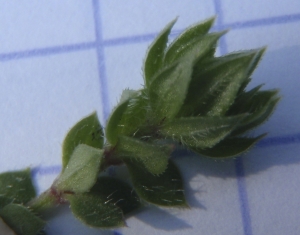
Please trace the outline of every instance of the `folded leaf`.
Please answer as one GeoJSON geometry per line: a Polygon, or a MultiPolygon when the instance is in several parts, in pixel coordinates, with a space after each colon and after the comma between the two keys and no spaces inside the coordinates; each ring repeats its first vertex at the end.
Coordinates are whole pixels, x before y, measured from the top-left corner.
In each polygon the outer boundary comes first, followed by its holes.
{"type": "Polygon", "coordinates": [[[0,210],[0,216],[10,228],[11,228],[19,235],[36,235],[38,234],[40,230],[42,230],[45,225],[45,222],[35,215],[27,208],[21,205],[15,204],[9,204],[0,210]]]}
{"type": "Polygon", "coordinates": [[[171,151],[170,152],[170,148],[162,146],[156,144],[152,144],[130,137],[120,136],[116,149],[118,153],[122,159],[134,159],[141,162],[145,167],[151,174],[160,174],[164,172],[167,167],[169,155],[171,151]]]}
{"type": "Polygon", "coordinates": [[[84,144],[88,145],[92,147],[101,149],[103,146],[104,139],[103,138],[103,133],[102,128],[99,122],[96,112],[92,113],[92,114],[78,122],[68,133],[63,143],[63,155],[62,160],[63,164],[63,168],[65,168],[75,148],[80,144],[84,144]]]}
{"type": "Polygon", "coordinates": [[[100,164],[102,160],[103,154],[104,151],[97,148],[94,148],[83,144],[79,144],[75,149],[66,167],[55,183],[55,187],[60,191],[70,191],[76,193],[83,193],[89,191],[91,187],[95,184],[99,170],[100,164]]]}
{"type": "Polygon", "coordinates": [[[170,206],[172,207],[177,206],[182,207],[186,207],[187,205],[184,194],[183,183],[180,172],[174,163],[170,159],[169,162],[168,167],[164,173],[158,176],[153,175],[146,170],[144,166],[135,160],[129,159],[125,161],[132,179],[133,184],[136,191],[141,198],[146,201],[160,206],[170,206]]]}
{"type": "Polygon", "coordinates": [[[216,58],[206,62],[200,71],[194,71],[193,76],[183,108],[179,111],[181,116],[196,115],[204,115],[215,116],[224,115],[233,103],[241,86],[245,81],[260,51],[254,50],[231,54],[223,57],[216,58]]]}
{"type": "Polygon", "coordinates": [[[106,137],[109,142],[111,145],[115,145],[117,143],[118,137],[119,134],[122,133],[124,126],[125,128],[125,123],[121,123],[123,116],[128,107],[130,100],[134,98],[138,95],[138,92],[134,91],[132,91],[128,92],[128,90],[124,90],[122,94],[122,97],[120,102],[119,103],[112,112],[107,122],[107,124],[105,130],[106,137]]]}
{"type": "Polygon", "coordinates": [[[162,66],[166,47],[167,45],[168,39],[171,29],[177,20],[177,18],[176,18],[167,25],[160,33],[154,41],[150,46],[146,55],[146,57],[144,67],[144,78],[146,87],[149,87],[156,72],[159,71],[162,66]]]}
{"type": "Polygon", "coordinates": [[[26,203],[35,197],[36,193],[32,182],[30,169],[25,169],[27,170],[20,171],[8,172],[0,174],[0,195],[3,197],[13,200],[14,203],[26,203]]]}
{"type": "Polygon", "coordinates": [[[145,91],[146,90],[141,90],[138,95],[130,99],[128,103],[127,107],[123,113],[120,121],[118,125],[119,129],[118,133],[122,135],[131,136],[138,136],[142,133],[144,128],[146,128],[147,116],[148,113],[150,108],[149,99],[145,91]]]}
{"type": "Polygon", "coordinates": [[[100,196],[105,200],[105,204],[109,203],[118,206],[122,211],[124,215],[129,213],[135,210],[141,206],[140,201],[136,193],[135,192],[129,185],[122,181],[118,179],[110,177],[100,177],[97,181],[96,183],[90,191],[90,193],[100,196]]]}
{"type": "Polygon", "coordinates": [[[176,58],[176,54],[183,50],[196,39],[206,34],[214,23],[215,18],[210,18],[191,27],[187,29],[178,36],[169,46],[166,51],[164,60],[168,62],[173,61],[175,56],[176,58]]]}
{"type": "Polygon", "coordinates": [[[109,199],[103,197],[92,193],[86,193],[84,194],[67,195],[67,199],[69,200],[71,209],[75,217],[85,224],[89,226],[101,228],[108,228],[106,229],[112,228],[121,227],[125,225],[123,218],[123,214],[121,209],[117,206],[112,203],[106,203],[109,199]]]}
{"type": "Polygon", "coordinates": [[[239,116],[225,117],[199,117],[181,118],[175,119],[168,123],[162,126],[160,132],[163,136],[167,137],[179,142],[188,147],[207,148],[211,148],[223,139],[228,135],[236,128],[237,124],[243,120],[247,116],[243,115],[237,115],[239,116]]]}
{"type": "Polygon", "coordinates": [[[215,158],[224,158],[233,157],[242,154],[242,153],[247,151],[258,141],[263,138],[266,134],[264,134],[254,138],[239,137],[233,138],[227,138],[223,140],[212,148],[203,149],[195,148],[191,148],[193,151],[201,155],[202,155],[215,158]]]}
{"type": "Polygon", "coordinates": [[[198,60],[206,56],[207,53],[211,51],[215,46],[215,45],[219,38],[227,32],[228,31],[222,31],[222,32],[206,34],[207,35],[201,35],[192,39],[188,44],[182,45],[178,50],[169,52],[168,56],[165,57],[165,62],[164,60],[165,65],[171,64],[179,59],[186,60],[186,58],[190,57],[191,54],[192,56],[191,65],[192,65],[198,60]]]}

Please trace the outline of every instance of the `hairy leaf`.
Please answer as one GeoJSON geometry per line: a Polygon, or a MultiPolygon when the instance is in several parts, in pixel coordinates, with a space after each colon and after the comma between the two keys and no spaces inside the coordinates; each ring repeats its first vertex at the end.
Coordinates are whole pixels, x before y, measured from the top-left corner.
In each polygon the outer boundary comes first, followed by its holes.
{"type": "Polygon", "coordinates": [[[15,204],[9,204],[0,210],[0,216],[10,228],[11,228],[19,235],[37,235],[40,230],[42,230],[45,225],[45,222],[35,215],[27,208],[21,205],[15,204]]]}
{"type": "Polygon", "coordinates": [[[223,140],[212,148],[203,149],[195,148],[191,148],[193,151],[201,155],[217,158],[224,158],[233,157],[241,154],[247,151],[258,141],[263,138],[266,134],[264,134],[254,138],[239,137],[231,138],[227,138],[223,140]]]}
{"type": "Polygon", "coordinates": [[[211,51],[215,46],[216,43],[219,38],[227,32],[228,31],[223,31],[221,32],[208,34],[199,36],[190,41],[188,44],[183,45],[176,51],[171,51],[174,53],[169,53],[168,57],[166,57],[164,61],[166,65],[170,64],[178,60],[179,59],[185,60],[192,55],[192,59],[189,63],[192,65],[198,60],[206,56],[207,53],[211,51]]]}
{"type": "Polygon", "coordinates": [[[183,182],[179,171],[175,164],[170,160],[169,161],[168,167],[164,173],[158,176],[153,175],[147,171],[147,169],[137,161],[132,159],[129,159],[125,161],[132,179],[133,184],[136,191],[141,198],[148,202],[161,206],[167,206],[176,207],[174,206],[182,207],[186,207],[187,205],[184,194],[183,182]]]}
{"type": "Polygon", "coordinates": [[[167,25],[160,33],[154,41],[150,46],[148,52],[147,51],[144,67],[144,77],[146,88],[147,86],[148,88],[152,81],[153,77],[161,68],[163,63],[163,59],[165,54],[165,50],[167,45],[168,39],[171,29],[177,20],[177,18],[176,18],[167,25]]]}
{"type": "Polygon", "coordinates": [[[131,136],[138,136],[143,130],[145,126],[146,128],[147,115],[149,112],[150,106],[148,96],[145,91],[146,90],[141,90],[138,95],[130,99],[127,106],[126,110],[123,113],[120,121],[118,125],[119,129],[118,133],[122,135],[131,136]]]}
{"type": "Polygon", "coordinates": [[[257,50],[252,50],[243,52],[235,53],[226,56],[213,59],[203,64],[203,69],[199,71],[195,71],[189,89],[184,105],[180,112],[180,116],[195,115],[204,115],[215,116],[224,115],[233,103],[241,86],[247,78],[255,60],[261,52],[257,50]]]}
{"type": "Polygon", "coordinates": [[[182,32],[181,35],[176,38],[170,45],[167,49],[165,55],[165,61],[172,61],[175,59],[171,59],[177,56],[175,55],[179,53],[183,50],[196,39],[206,34],[209,30],[214,22],[214,18],[210,18],[191,27],[182,32]]]}
{"type": "Polygon", "coordinates": [[[84,144],[88,145],[92,147],[101,149],[103,146],[104,139],[103,138],[103,131],[98,119],[96,112],[95,112],[80,121],[73,127],[71,129],[68,133],[63,143],[63,158],[62,156],[63,168],[65,168],[66,167],[71,156],[75,148],[80,144],[84,144]]]}
{"type": "Polygon", "coordinates": [[[100,165],[103,155],[103,150],[102,150],[88,146],[89,145],[79,144],[75,149],[70,159],[68,164],[56,182],[55,185],[59,191],[71,191],[77,193],[81,193],[89,191],[96,181],[99,170],[100,165]]]}
{"type": "Polygon", "coordinates": [[[89,226],[101,228],[114,228],[124,226],[125,224],[123,220],[123,214],[121,209],[117,206],[112,203],[106,203],[108,199],[103,197],[92,193],[86,193],[82,194],[68,195],[67,197],[70,202],[71,209],[76,218],[85,224],[89,226]]]}
{"type": "Polygon", "coordinates": [[[127,214],[135,210],[141,206],[140,201],[136,193],[135,192],[129,185],[122,181],[118,179],[110,177],[100,177],[97,181],[96,183],[91,190],[90,193],[92,193],[102,197],[105,202],[105,204],[110,203],[117,206],[122,210],[123,214],[127,214]]]}
{"type": "Polygon", "coordinates": [[[0,219],[0,234],[7,235],[16,235],[14,231],[1,219],[1,216],[0,219]]]}
{"type": "Polygon", "coordinates": [[[134,159],[140,161],[151,174],[160,174],[164,172],[167,167],[169,155],[171,151],[170,152],[170,148],[161,146],[156,144],[152,144],[133,138],[124,136],[120,136],[116,149],[118,153],[122,159],[134,159]]]}
{"type": "Polygon", "coordinates": [[[105,130],[106,137],[109,142],[111,145],[115,145],[117,143],[118,137],[119,134],[122,133],[123,129],[127,124],[123,122],[122,124],[121,121],[124,114],[128,107],[130,100],[136,98],[134,97],[138,96],[138,92],[136,91],[132,91],[124,90],[122,94],[122,97],[120,102],[119,103],[112,112],[111,115],[108,120],[107,123],[105,130]]]}
{"type": "Polygon", "coordinates": [[[5,206],[13,202],[15,200],[12,198],[10,198],[0,195],[0,210],[5,206]]]}
{"type": "Polygon", "coordinates": [[[239,116],[225,117],[197,117],[181,118],[175,119],[168,123],[162,126],[160,132],[164,137],[170,138],[183,144],[188,147],[206,148],[210,148],[219,142],[232,132],[236,127],[238,123],[242,121],[245,117],[245,115],[237,115],[239,116]]]}
{"type": "Polygon", "coordinates": [[[20,171],[8,172],[0,174],[0,195],[3,197],[13,200],[14,203],[26,203],[35,197],[36,193],[33,185],[32,182],[30,169],[20,171]]]}

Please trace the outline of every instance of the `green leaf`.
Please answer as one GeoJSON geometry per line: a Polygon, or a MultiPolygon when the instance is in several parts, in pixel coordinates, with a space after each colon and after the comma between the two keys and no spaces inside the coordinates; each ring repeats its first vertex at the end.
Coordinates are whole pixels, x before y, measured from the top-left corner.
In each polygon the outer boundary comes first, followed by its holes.
{"type": "Polygon", "coordinates": [[[114,228],[124,226],[125,224],[123,220],[123,214],[121,209],[117,206],[112,203],[105,203],[109,200],[101,196],[90,193],[81,194],[69,195],[67,197],[70,202],[71,209],[75,217],[85,224],[89,226],[101,228],[114,228]]]}
{"type": "Polygon", "coordinates": [[[208,19],[187,29],[179,36],[173,41],[167,49],[165,55],[165,61],[174,61],[174,57],[176,57],[176,54],[180,53],[180,51],[184,50],[191,43],[196,39],[206,34],[214,23],[215,17],[208,19]]]}
{"type": "Polygon", "coordinates": [[[259,125],[260,125],[268,119],[275,109],[278,102],[279,102],[280,98],[275,96],[276,95],[278,91],[276,90],[274,91],[262,91],[257,93],[249,103],[244,105],[245,108],[248,108],[249,113],[248,117],[243,120],[232,134],[234,135],[238,135],[250,130],[259,125]]]}
{"type": "Polygon", "coordinates": [[[99,170],[100,165],[103,155],[104,151],[84,144],[79,144],[75,149],[70,159],[68,164],[64,170],[55,183],[55,187],[60,191],[69,191],[77,193],[81,193],[89,191],[91,187],[95,184],[99,170]]]}
{"type": "Polygon", "coordinates": [[[138,95],[130,99],[128,103],[127,107],[123,113],[120,121],[118,125],[119,130],[117,131],[120,135],[133,136],[139,136],[140,133],[143,132],[143,129],[146,128],[147,115],[149,112],[150,106],[148,97],[145,91],[146,90],[141,90],[138,95]]]}
{"type": "Polygon", "coordinates": [[[177,54],[175,59],[181,58],[170,65],[167,66],[158,73],[151,84],[149,89],[149,93],[150,103],[157,122],[159,122],[164,119],[172,119],[177,114],[184,102],[192,76],[193,69],[194,63],[198,60],[208,52],[211,48],[211,47],[218,39],[223,33],[209,34],[198,40],[194,43],[188,46],[183,50],[177,54]]]}
{"type": "Polygon", "coordinates": [[[26,203],[35,197],[36,193],[33,185],[32,182],[30,169],[20,171],[8,172],[0,174],[0,195],[7,198],[12,199],[14,203],[26,203]]]}
{"type": "Polygon", "coordinates": [[[174,207],[176,206],[181,207],[187,207],[187,205],[184,194],[183,183],[180,172],[174,163],[170,159],[169,162],[168,167],[164,173],[158,176],[156,176],[148,172],[146,168],[137,161],[129,159],[125,161],[132,179],[133,184],[136,191],[139,196],[147,202],[161,206],[174,207]]]}
{"type": "Polygon", "coordinates": [[[63,155],[62,160],[63,164],[63,168],[65,168],[75,148],[80,144],[84,144],[88,145],[92,147],[101,149],[103,146],[104,139],[103,138],[103,133],[102,128],[99,122],[96,112],[92,113],[92,114],[78,122],[68,133],[63,143],[63,155]]]}
{"type": "Polygon", "coordinates": [[[160,174],[164,172],[167,167],[169,155],[171,153],[171,149],[168,147],[155,144],[151,144],[134,138],[124,136],[120,136],[118,143],[116,147],[117,152],[121,159],[135,159],[141,162],[145,167],[151,174],[160,174]]]}
{"type": "Polygon", "coordinates": [[[257,57],[261,52],[258,50],[252,50],[230,54],[226,56],[212,59],[204,64],[202,70],[198,71],[194,71],[193,78],[191,82],[187,96],[183,107],[180,112],[181,116],[198,115],[220,116],[225,114],[234,101],[241,86],[244,83],[253,67],[253,63],[255,62],[257,57]]]}
{"type": "Polygon", "coordinates": [[[1,216],[0,219],[0,234],[7,235],[16,235],[14,231],[1,219],[1,216]]]}
{"type": "Polygon", "coordinates": [[[111,145],[115,145],[117,143],[119,134],[122,133],[124,126],[125,128],[125,123],[121,123],[123,116],[128,107],[130,100],[136,98],[134,97],[138,96],[138,92],[134,91],[124,90],[121,97],[122,97],[120,102],[119,103],[112,112],[107,122],[107,124],[105,130],[106,137],[109,142],[111,145]]]}
{"type": "Polygon", "coordinates": [[[0,210],[5,206],[13,202],[15,200],[12,198],[8,198],[1,195],[0,196],[0,210]]]}
{"type": "Polygon", "coordinates": [[[97,181],[95,185],[93,187],[90,192],[102,197],[105,202],[105,204],[109,203],[118,206],[123,212],[123,214],[127,214],[137,209],[141,206],[140,201],[136,193],[135,192],[129,185],[122,181],[118,179],[110,177],[100,177],[97,181]]]}
{"type": "Polygon", "coordinates": [[[7,225],[11,228],[19,235],[37,235],[40,230],[42,230],[45,225],[45,222],[38,217],[33,214],[29,209],[21,205],[15,204],[8,204],[1,210],[0,211],[0,215],[7,225]]]}
{"type": "Polygon", "coordinates": [[[212,148],[203,149],[191,148],[193,151],[199,154],[210,157],[217,158],[223,158],[234,157],[243,153],[247,151],[257,142],[265,136],[266,136],[266,133],[255,138],[237,137],[227,138],[223,140],[212,148]]]}
{"type": "Polygon", "coordinates": [[[175,119],[161,127],[160,133],[164,136],[168,138],[172,139],[181,143],[188,147],[207,148],[211,148],[223,139],[233,131],[236,127],[246,116],[244,115],[237,115],[239,116],[225,117],[197,117],[181,118],[175,119]]]}
{"type": "Polygon", "coordinates": [[[144,77],[146,88],[147,86],[148,88],[152,81],[153,77],[160,69],[162,67],[164,55],[168,40],[168,37],[170,33],[171,29],[177,20],[177,18],[176,18],[167,25],[160,33],[154,41],[150,46],[146,55],[146,57],[144,65],[144,77]]]}

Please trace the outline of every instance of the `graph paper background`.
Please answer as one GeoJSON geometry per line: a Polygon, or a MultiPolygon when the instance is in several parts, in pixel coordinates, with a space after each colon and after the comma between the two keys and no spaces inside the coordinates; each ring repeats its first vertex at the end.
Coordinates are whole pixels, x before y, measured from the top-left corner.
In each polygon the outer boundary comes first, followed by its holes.
{"type": "Polygon", "coordinates": [[[214,30],[232,29],[221,41],[218,54],[268,45],[268,50],[260,66],[254,74],[251,86],[266,83],[265,88],[281,88],[282,100],[272,118],[257,130],[258,133],[269,132],[269,136],[241,159],[222,162],[216,162],[193,156],[177,156],[176,161],[184,173],[184,178],[187,182],[187,196],[192,210],[166,210],[155,208],[150,208],[127,220],[128,228],[111,231],[105,231],[86,228],[74,219],[67,208],[63,208],[60,217],[51,221],[47,227],[48,235],[115,234],[151,234],[264,235],[299,234],[300,228],[299,178],[300,168],[300,128],[299,124],[300,84],[300,2],[296,0],[205,0],[187,0],[183,1],[165,0],[129,0],[125,1],[75,0],[41,0],[21,1],[1,1],[0,14],[0,167],[1,171],[21,169],[28,166],[33,168],[33,176],[39,193],[46,189],[57,175],[60,169],[61,145],[67,130],[82,117],[96,110],[102,124],[116,103],[123,89],[128,87],[138,89],[142,82],[142,63],[146,49],[158,32],[171,20],[178,16],[180,21],[175,25],[172,36],[176,35],[186,27],[213,15],[218,15],[214,30]]]}

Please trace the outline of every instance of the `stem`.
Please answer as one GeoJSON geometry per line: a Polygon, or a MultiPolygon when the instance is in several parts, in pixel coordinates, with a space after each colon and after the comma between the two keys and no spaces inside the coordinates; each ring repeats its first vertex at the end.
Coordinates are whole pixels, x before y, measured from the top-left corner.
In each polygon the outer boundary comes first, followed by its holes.
{"type": "Polygon", "coordinates": [[[40,213],[51,208],[55,205],[57,204],[57,198],[52,192],[52,188],[49,188],[48,190],[44,192],[39,196],[30,201],[27,205],[28,206],[34,211],[38,213],[40,213]]]}

